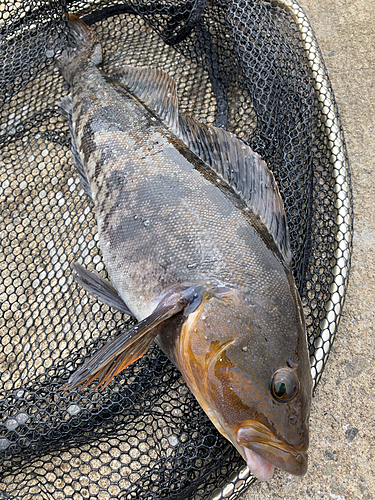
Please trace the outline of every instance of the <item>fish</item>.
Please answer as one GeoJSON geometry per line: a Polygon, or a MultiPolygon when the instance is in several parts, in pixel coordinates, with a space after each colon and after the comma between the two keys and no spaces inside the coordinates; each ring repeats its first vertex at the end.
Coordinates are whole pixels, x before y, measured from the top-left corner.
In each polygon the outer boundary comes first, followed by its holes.
{"type": "Polygon", "coordinates": [[[263,481],[271,479],[275,467],[298,476],[307,471],[312,384],[303,309],[292,272],[292,254],[284,205],[273,175],[263,160],[248,145],[226,130],[202,123],[179,112],[176,82],[167,73],[155,68],[124,66],[108,74],[102,70],[102,47],[95,34],[77,17],[68,15],[69,43],[56,61],[61,74],[70,85],[70,94],[61,101],[61,112],[68,121],[72,138],[72,154],[84,189],[94,203],[100,247],[110,281],[76,263],[72,265],[75,280],[99,300],[136,319],[136,325],[113,338],[73,373],[62,388],[66,391],[85,387],[96,380],[102,389],[120,372],[145,354],[154,340],[178,368],[196,399],[219,432],[228,439],[243,457],[254,476],[263,481]]]}

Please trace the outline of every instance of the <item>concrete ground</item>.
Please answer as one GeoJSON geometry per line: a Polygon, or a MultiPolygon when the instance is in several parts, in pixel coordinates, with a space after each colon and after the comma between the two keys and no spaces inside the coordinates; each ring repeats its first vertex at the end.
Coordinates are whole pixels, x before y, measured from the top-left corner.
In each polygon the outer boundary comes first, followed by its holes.
{"type": "Polygon", "coordinates": [[[256,482],[240,500],[283,499],[287,500],[302,499],[367,500],[375,498],[375,340],[374,335],[375,289],[375,139],[374,135],[375,129],[375,5],[373,0],[300,0],[314,30],[326,64],[341,116],[351,165],[354,197],[354,247],[350,281],[344,311],[335,343],[330,358],[313,402],[311,417],[311,438],[308,473],[302,479],[278,471],[268,483],[256,482]]]}

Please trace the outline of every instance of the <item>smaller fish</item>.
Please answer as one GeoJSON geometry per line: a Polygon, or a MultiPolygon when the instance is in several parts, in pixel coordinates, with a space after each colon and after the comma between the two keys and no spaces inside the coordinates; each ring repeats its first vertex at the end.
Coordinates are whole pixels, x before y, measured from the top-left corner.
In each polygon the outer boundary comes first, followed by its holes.
{"type": "Polygon", "coordinates": [[[160,70],[127,66],[108,76],[98,68],[103,58],[100,43],[86,25],[76,17],[69,16],[71,44],[57,61],[60,71],[71,86],[71,97],[63,100],[62,111],[68,120],[72,136],[72,152],[84,189],[94,202],[101,250],[112,284],[76,263],[73,267],[76,280],[100,300],[138,319],[138,324],[109,342],[69,378],[64,390],[85,386],[96,380],[104,389],[119,372],[144,355],[154,339],[180,370],[187,384],[214,425],[236,448],[246,461],[252,473],[261,480],[271,479],[275,466],[295,475],[305,474],[307,467],[308,425],[312,385],[302,304],[293,279],[291,250],[284,208],[275,180],[264,161],[245,144],[225,130],[204,125],[179,113],[176,86],[173,79],[160,70]]]}

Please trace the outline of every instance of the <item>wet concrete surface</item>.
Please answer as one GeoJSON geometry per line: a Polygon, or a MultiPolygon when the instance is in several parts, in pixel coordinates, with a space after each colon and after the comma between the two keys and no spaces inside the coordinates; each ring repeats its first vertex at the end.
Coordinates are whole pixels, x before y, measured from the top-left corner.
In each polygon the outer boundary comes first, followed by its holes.
{"type": "Polygon", "coordinates": [[[346,302],[338,332],[328,363],[314,398],[311,416],[311,433],[309,467],[306,476],[299,478],[277,471],[271,481],[264,483],[257,481],[240,500],[284,499],[288,500],[301,499],[368,500],[375,498],[375,338],[374,334],[375,290],[375,152],[374,122],[375,100],[375,4],[370,0],[300,0],[300,4],[307,14],[320,46],[336,98],[344,130],[352,174],[354,202],[354,239],[352,265],[346,302]]]}

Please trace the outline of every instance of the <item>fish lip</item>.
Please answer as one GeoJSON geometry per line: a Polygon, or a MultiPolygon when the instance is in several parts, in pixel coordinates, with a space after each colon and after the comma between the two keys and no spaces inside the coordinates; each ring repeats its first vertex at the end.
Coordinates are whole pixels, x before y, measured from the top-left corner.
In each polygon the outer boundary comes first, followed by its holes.
{"type": "Polygon", "coordinates": [[[259,422],[254,421],[252,422],[246,422],[246,424],[238,429],[236,438],[238,445],[248,448],[259,455],[267,462],[291,474],[299,476],[303,475],[307,472],[308,456],[304,450],[299,450],[292,446],[287,444],[279,439],[264,425],[259,422]]]}

